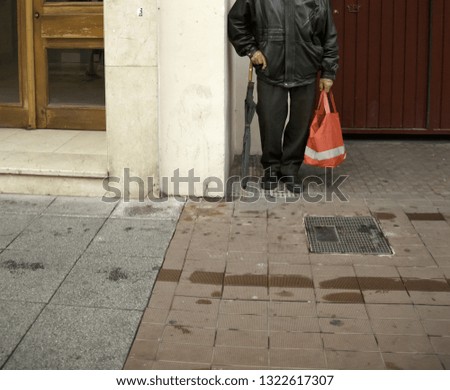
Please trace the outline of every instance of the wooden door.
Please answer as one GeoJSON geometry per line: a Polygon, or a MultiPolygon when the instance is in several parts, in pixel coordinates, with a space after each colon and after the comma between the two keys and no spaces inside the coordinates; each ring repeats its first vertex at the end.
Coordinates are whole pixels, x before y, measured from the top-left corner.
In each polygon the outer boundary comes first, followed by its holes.
{"type": "Polygon", "coordinates": [[[37,127],[41,128],[80,129],[105,129],[105,111],[103,37],[103,2],[90,0],[78,1],[34,0],[34,43],[35,65],[36,95],[36,109],[37,127]]]}
{"type": "Polygon", "coordinates": [[[449,104],[449,73],[442,70],[450,64],[449,50],[445,51],[444,47],[450,45],[450,30],[444,19],[450,17],[450,3],[445,0],[332,0],[336,25],[338,29],[341,61],[339,72],[335,87],[335,93],[342,119],[343,126],[347,132],[406,133],[427,133],[448,132],[450,128],[448,111],[445,107],[449,104]]]}

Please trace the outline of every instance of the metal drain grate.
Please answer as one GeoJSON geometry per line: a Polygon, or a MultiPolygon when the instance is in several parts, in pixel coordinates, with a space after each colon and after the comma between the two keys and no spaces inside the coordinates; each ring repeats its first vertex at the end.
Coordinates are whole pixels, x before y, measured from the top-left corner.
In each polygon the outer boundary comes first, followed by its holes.
{"type": "Polygon", "coordinates": [[[374,218],[369,216],[361,217],[337,217],[307,216],[305,219],[305,225],[310,247],[311,253],[329,253],[352,254],[391,254],[393,253],[377,222],[374,218]]]}

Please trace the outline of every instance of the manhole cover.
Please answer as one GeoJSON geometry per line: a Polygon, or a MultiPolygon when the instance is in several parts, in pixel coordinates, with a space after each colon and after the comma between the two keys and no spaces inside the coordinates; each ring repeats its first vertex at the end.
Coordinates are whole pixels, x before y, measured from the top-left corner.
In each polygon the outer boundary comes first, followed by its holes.
{"type": "Polygon", "coordinates": [[[391,254],[393,253],[377,222],[374,218],[369,216],[363,217],[337,217],[307,216],[305,219],[305,225],[310,247],[311,253],[332,253],[355,254],[391,254]]]}

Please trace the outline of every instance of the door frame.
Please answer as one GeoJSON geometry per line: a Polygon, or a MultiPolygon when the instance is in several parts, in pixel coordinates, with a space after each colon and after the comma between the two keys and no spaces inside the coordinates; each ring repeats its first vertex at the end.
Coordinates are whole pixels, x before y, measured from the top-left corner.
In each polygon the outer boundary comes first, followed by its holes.
{"type": "Polygon", "coordinates": [[[23,1],[17,1],[17,17],[18,39],[19,44],[18,51],[19,83],[19,103],[5,103],[0,105],[1,126],[6,127],[36,128],[36,113],[35,90],[34,55],[33,30],[33,0],[27,0],[23,1]]]}
{"type": "Polygon", "coordinates": [[[38,128],[51,128],[85,130],[106,130],[106,112],[104,106],[100,107],[79,104],[75,105],[66,104],[54,105],[49,103],[48,72],[48,62],[47,49],[67,49],[74,48],[93,49],[104,48],[103,25],[103,14],[104,6],[103,2],[94,2],[90,3],[80,2],[45,3],[45,0],[32,0],[34,7],[33,23],[34,35],[34,53],[36,89],[36,119],[38,128]],[[82,28],[76,29],[86,17],[96,22],[91,31],[86,33],[82,28]],[[66,19],[62,30],[59,19],[66,19]],[[80,6],[84,7],[83,12],[79,14],[80,6]],[[79,25],[74,21],[79,20],[79,25]]]}
{"type": "MultiPolygon", "coordinates": [[[[48,100],[47,48],[71,48],[75,45],[89,49],[104,48],[104,38],[82,38],[74,36],[69,39],[57,38],[46,39],[46,42],[40,43],[37,30],[41,30],[42,18],[46,14],[42,12],[45,0],[27,0],[21,1],[17,0],[17,18],[19,49],[18,59],[19,67],[19,103],[8,103],[0,104],[1,127],[14,127],[31,129],[44,128],[106,130],[106,111],[105,106],[101,107],[77,105],[68,105],[57,107],[49,107],[48,100]],[[77,125],[67,125],[67,118],[77,116],[77,125]],[[36,11],[41,19],[37,24],[35,16],[36,11]]],[[[81,4],[85,6],[88,3],[74,2],[63,5],[59,3],[49,3],[44,7],[51,11],[46,15],[57,16],[64,14],[64,10],[72,10],[75,14],[81,4]]],[[[103,15],[104,2],[92,2],[87,13],[97,13],[101,6],[103,15]]]]}

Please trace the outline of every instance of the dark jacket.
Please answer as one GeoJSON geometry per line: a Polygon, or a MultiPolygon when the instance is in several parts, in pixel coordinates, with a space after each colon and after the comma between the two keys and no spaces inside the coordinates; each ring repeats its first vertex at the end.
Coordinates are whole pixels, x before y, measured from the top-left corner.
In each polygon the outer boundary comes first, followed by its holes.
{"type": "Polygon", "coordinates": [[[228,17],[228,36],[239,56],[250,55],[260,49],[267,59],[268,67],[263,71],[260,66],[256,68],[258,77],[271,84],[283,86],[289,88],[308,84],[314,82],[320,70],[323,78],[335,79],[338,66],[338,50],[336,29],[333,20],[330,0],[237,0],[230,11],[228,17]]]}

